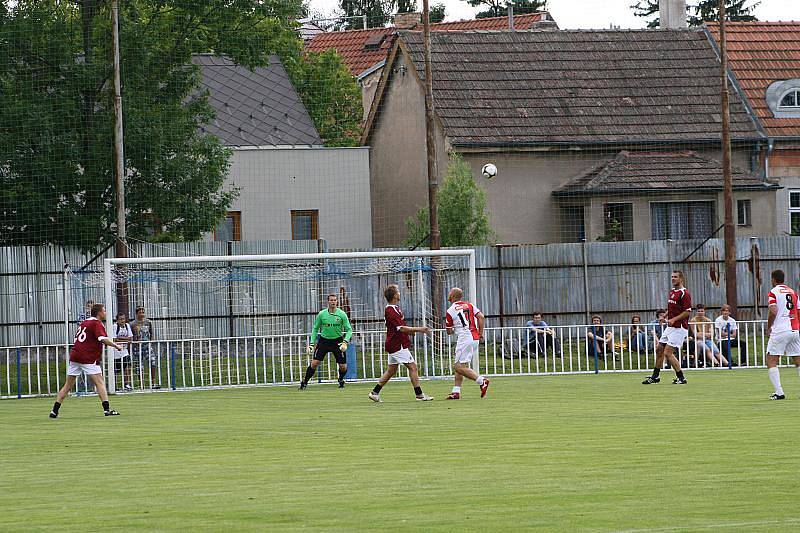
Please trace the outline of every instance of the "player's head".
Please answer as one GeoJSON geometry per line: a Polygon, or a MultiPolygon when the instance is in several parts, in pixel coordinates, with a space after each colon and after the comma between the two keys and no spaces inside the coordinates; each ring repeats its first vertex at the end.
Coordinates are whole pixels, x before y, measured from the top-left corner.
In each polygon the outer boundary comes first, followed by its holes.
{"type": "Polygon", "coordinates": [[[125,313],[119,313],[116,315],[116,319],[117,323],[122,324],[123,324],[127,321],[126,320],[127,317],[125,313]]]}
{"type": "Polygon", "coordinates": [[[723,304],[720,311],[722,316],[726,318],[730,316],[731,312],[731,306],[727,304],[723,304]]]}
{"type": "Polygon", "coordinates": [[[328,307],[332,309],[337,307],[338,305],[338,296],[335,294],[329,294],[327,297],[327,301],[328,307]]]}
{"type": "Polygon", "coordinates": [[[90,312],[90,316],[98,319],[99,320],[105,320],[106,316],[106,310],[104,304],[96,303],[91,306],[90,312]]]}
{"type": "Polygon", "coordinates": [[[657,320],[666,320],[667,311],[664,309],[658,309],[655,314],[657,320]]]}
{"type": "Polygon", "coordinates": [[[388,286],[384,291],[384,296],[387,302],[388,303],[393,304],[399,302],[400,298],[398,285],[393,284],[388,286]]]}
{"type": "Polygon", "coordinates": [[[671,279],[673,287],[679,287],[684,285],[685,283],[684,273],[680,270],[674,270],[671,275],[671,279]]]}
{"type": "Polygon", "coordinates": [[[145,308],[142,306],[138,306],[135,311],[137,319],[141,320],[145,318],[146,314],[145,308]]]}
{"type": "Polygon", "coordinates": [[[771,278],[773,286],[785,283],[785,272],[779,269],[771,272],[771,278]]]}
{"type": "Polygon", "coordinates": [[[595,325],[600,325],[602,322],[602,318],[599,316],[601,315],[593,315],[591,318],[592,324],[595,325]]]}
{"type": "Polygon", "coordinates": [[[452,303],[457,302],[462,300],[463,296],[463,289],[456,287],[450,289],[448,296],[448,301],[452,303]]]}
{"type": "Polygon", "coordinates": [[[704,304],[701,303],[696,305],[696,312],[698,316],[705,316],[706,308],[704,304]]]}

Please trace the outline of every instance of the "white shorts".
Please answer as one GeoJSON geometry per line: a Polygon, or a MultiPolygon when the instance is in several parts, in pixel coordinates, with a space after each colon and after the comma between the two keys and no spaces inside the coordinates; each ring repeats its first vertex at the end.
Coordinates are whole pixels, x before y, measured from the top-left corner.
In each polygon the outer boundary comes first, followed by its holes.
{"type": "Polygon", "coordinates": [[[457,343],[455,351],[455,358],[454,363],[463,363],[468,364],[472,363],[474,355],[477,355],[479,347],[479,340],[474,340],[472,341],[466,341],[461,343],[457,343]]]}
{"type": "Polygon", "coordinates": [[[67,376],[79,376],[84,373],[88,375],[101,374],[102,372],[100,365],[96,364],[85,364],[69,361],[67,372],[67,376]]]}
{"type": "Polygon", "coordinates": [[[767,354],[775,356],[800,356],[800,336],[797,331],[784,331],[782,332],[774,333],[770,335],[767,346],[767,354]]]}
{"type": "Polygon", "coordinates": [[[688,335],[688,330],[682,328],[666,327],[659,341],[660,344],[665,344],[679,349],[685,341],[688,335]]]}
{"type": "Polygon", "coordinates": [[[413,356],[409,350],[405,348],[399,349],[399,351],[389,354],[389,364],[407,364],[414,363],[415,361],[413,356]]]}

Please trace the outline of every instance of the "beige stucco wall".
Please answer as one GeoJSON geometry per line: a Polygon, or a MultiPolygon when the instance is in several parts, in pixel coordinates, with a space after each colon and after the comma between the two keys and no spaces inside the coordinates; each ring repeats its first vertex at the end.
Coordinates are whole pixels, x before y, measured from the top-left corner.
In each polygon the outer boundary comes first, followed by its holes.
{"type": "Polygon", "coordinates": [[[362,102],[364,114],[363,115],[365,121],[367,118],[379,83],[383,68],[380,68],[359,80],[362,92],[362,102]]]}
{"type": "MultiPolygon", "coordinates": [[[[371,155],[370,159],[373,243],[376,247],[400,245],[406,237],[404,220],[414,215],[420,207],[427,206],[428,200],[424,104],[424,93],[413,67],[405,56],[401,56],[395,67],[405,66],[405,74],[396,67],[382,101],[382,108],[371,137],[371,155]]],[[[447,155],[443,136],[437,124],[437,152],[440,170],[444,172],[447,155]]]]}
{"type": "MultiPolygon", "coordinates": [[[[694,193],[689,197],[678,194],[627,197],[623,196],[597,196],[584,200],[587,240],[594,241],[604,234],[604,206],[608,203],[632,203],[633,240],[649,240],[652,236],[651,202],[713,201],[716,213],[717,227],[724,219],[723,193],[701,194],[694,193]]],[[[734,221],[736,221],[736,202],[740,199],[751,199],[751,226],[737,226],[736,231],[738,237],[773,235],[777,232],[774,214],[776,199],[776,191],[736,191],[734,195],[734,221]]],[[[582,202],[575,202],[576,206],[582,202]]]]}

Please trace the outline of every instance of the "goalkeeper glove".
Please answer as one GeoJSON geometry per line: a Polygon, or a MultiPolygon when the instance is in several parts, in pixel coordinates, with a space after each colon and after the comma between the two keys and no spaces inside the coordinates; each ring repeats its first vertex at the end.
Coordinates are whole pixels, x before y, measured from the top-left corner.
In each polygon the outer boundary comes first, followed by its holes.
{"type": "Polygon", "coordinates": [[[338,346],[341,352],[346,352],[346,351],[348,347],[348,342],[346,341],[342,341],[338,346]]]}
{"type": "Polygon", "coordinates": [[[309,356],[313,355],[315,349],[315,345],[313,344],[309,344],[307,347],[307,353],[309,356]]]}

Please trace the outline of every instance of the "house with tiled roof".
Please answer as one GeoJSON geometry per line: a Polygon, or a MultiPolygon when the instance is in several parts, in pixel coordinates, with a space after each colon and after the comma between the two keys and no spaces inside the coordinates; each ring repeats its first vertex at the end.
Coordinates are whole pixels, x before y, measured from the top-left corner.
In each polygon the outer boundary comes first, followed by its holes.
{"type": "MultiPolygon", "coordinates": [[[[476,179],[486,192],[491,221],[501,243],[543,243],[608,237],[610,220],[622,226],[615,238],[650,239],[707,237],[722,224],[723,208],[720,187],[707,186],[716,171],[721,184],[721,120],[719,106],[719,60],[703,29],[686,30],[626,30],[433,32],[431,42],[438,174],[444,175],[450,153],[459,153],[471,166],[476,179]],[[491,181],[480,177],[480,168],[491,161],[500,171],[491,181]],[[627,178],[621,167],[631,166],[627,178]]],[[[370,146],[374,245],[396,245],[404,238],[404,221],[427,203],[427,188],[422,39],[421,32],[402,32],[389,54],[364,131],[363,142],[370,146]]],[[[749,214],[739,229],[739,236],[775,234],[775,220],[751,214],[773,212],[776,186],[765,181],[758,171],[758,159],[767,139],[742,97],[735,90],[731,96],[731,130],[734,166],[737,170],[736,200],[749,214]]]]}
{"type": "MultiPolygon", "coordinates": [[[[757,117],[760,127],[767,139],[766,148],[761,155],[762,164],[766,175],[780,183],[784,188],[778,195],[776,211],[779,232],[800,235],[800,22],[732,22],[727,25],[727,41],[729,64],[734,80],[757,117]]],[[[715,23],[708,23],[708,30],[716,45],[719,39],[719,26],[715,23]]]]}
{"type": "MultiPolygon", "coordinates": [[[[306,50],[313,52],[321,52],[334,48],[342,58],[344,63],[362,87],[362,98],[366,117],[385,62],[399,30],[421,30],[421,13],[400,13],[395,15],[393,25],[387,27],[331,32],[317,33],[306,44],[306,50]]],[[[444,22],[431,24],[431,31],[503,30],[509,28],[509,23],[516,30],[530,30],[538,27],[557,28],[556,24],[547,11],[513,16],[511,23],[508,17],[495,17],[460,21],[444,22]]]]}
{"type": "Polygon", "coordinates": [[[244,240],[325,239],[334,249],[371,246],[368,148],[329,148],[324,146],[313,122],[278,57],[270,56],[269,65],[251,70],[226,58],[209,54],[198,54],[193,57],[193,64],[199,67],[200,88],[214,111],[215,118],[201,128],[203,132],[214,136],[232,151],[225,189],[239,189],[238,198],[234,201],[226,218],[206,239],[227,242],[244,240]],[[335,206],[329,202],[330,197],[338,198],[335,206]]]}

